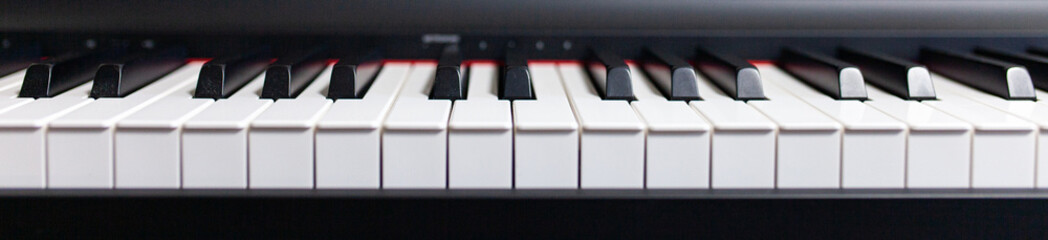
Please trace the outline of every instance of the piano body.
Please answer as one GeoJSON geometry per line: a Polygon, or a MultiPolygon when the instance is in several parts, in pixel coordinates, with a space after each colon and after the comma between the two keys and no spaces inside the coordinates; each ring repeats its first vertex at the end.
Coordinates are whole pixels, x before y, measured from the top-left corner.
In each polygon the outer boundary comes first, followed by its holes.
{"type": "Polygon", "coordinates": [[[33,236],[77,231],[174,233],[195,236],[234,236],[273,227],[298,233],[343,231],[387,237],[409,234],[499,236],[511,232],[548,232],[554,236],[647,237],[757,229],[802,236],[821,235],[884,234],[872,228],[897,227],[928,231],[928,236],[1017,236],[1044,235],[1048,171],[1048,3],[1036,1],[489,1],[467,0],[409,1],[272,0],[94,1],[0,2],[0,203],[11,236],[33,236]]]}

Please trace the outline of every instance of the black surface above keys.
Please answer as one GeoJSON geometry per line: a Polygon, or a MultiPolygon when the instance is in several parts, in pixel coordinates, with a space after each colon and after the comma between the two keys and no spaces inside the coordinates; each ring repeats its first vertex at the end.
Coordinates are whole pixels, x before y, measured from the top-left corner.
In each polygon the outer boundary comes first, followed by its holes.
{"type": "Polygon", "coordinates": [[[838,57],[842,60],[858,66],[861,70],[865,81],[869,82],[903,99],[916,100],[927,100],[936,98],[934,87],[927,69],[922,65],[907,60],[876,52],[847,47],[842,47],[837,50],[838,57]]]}
{"type": "Polygon", "coordinates": [[[641,64],[651,81],[654,82],[658,90],[669,100],[699,100],[700,98],[697,86],[696,72],[692,66],[685,60],[673,54],[663,50],[649,46],[644,49],[644,55],[641,64]]]}
{"type": "Polygon", "coordinates": [[[35,98],[52,97],[91,80],[100,64],[124,54],[127,48],[122,47],[112,47],[103,49],[67,53],[56,57],[46,59],[29,66],[19,93],[19,97],[31,97],[35,98]]]}
{"type": "Polygon", "coordinates": [[[367,90],[373,82],[382,66],[382,53],[376,49],[368,52],[361,56],[346,57],[339,60],[333,67],[328,90],[327,97],[331,99],[343,99],[362,98],[367,90]]]}
{"type": "Polygon", "coordinates": [[[526,56],[521,50],[511,50],[506,53],[505,60],[501,69],[500,79],[498,88],[499,98],[508,100],[527,99],[534,99],[533,90],[530,73],[527,64],[526,56]]]}
{"type": "Polygon", "coordinates": [[[41,49],[40,44],[34,43],[16,44],[9,40],[3,38],[3,43],[0,49],[0,76],[5,76],[11,73],[24,69],[34,62],[40,59],[41,49]]]}
{"type": "Polygon", "coordinates": [[[715,52],[709,49],[699,48],[695,59],[695,63],[699,70],[722,90],[727,94],[737,100],[762,100],[767,98],[763,92],[763,87],[760,74],[756,67],[743,59],[732,55],[715,52]]]}
{"type": "Polygon", "coordinates": [[[165,49],[142,52],[129,55],[120,60],[104,63],[98,67],[90,94],[91,98],[118,97],[123,97],[142,87],[147,85],[185,64],[186,51],[185,47],[170,47],[165,49]]]}
{"type": "Polygon", "coordinates": [[[605,100],[635,100],[632,89],[632,78],[630,69],[623,59],[616,55],[607,51],[596,49],[591,49],[591,55],[588,65],[591,80],[593,81],[597,90],[605,100]]]}
{"type": "Polygon", "coordinates": [[[956,51],[923,47],[920,52],[920,60],[933,71],[977,89],[1003,98],[1016,100],[1025,99],[1031,100],[1035,98],[1035,91],[1030,76],[1025,68],[1019,65],[956,51]]]}
{"type": "Polygon", "coordinates": [[[1035,87],[1044,90],[1048,90],[1048,57],[1039,56],[1027,53],[993,48],[979,47],[974,50],[976,54],[999,60],[1024,66],[1027,70],[1035,87]]]}
{"type": "Polygon", "coordinates": [[[320,46],[296,52],[280,58],[267,68],[261,98],[266,99],[295,98],[323,71],[326,66],[326,47],[320,46]]]}
{"type": "Polygon", "coordinates": [[[784,48],[778,62],[781,67],[801,80],[828,95],[839,100],[865,100],[867,97],[864,80],[862,74],[856,66],[840,61],[828,56],[810,51],[792,48],[784,48]]]}
{"type": "Polygon", "coordinates": [[[435,78],[429,93],[429,99],[445,99],[449,100],[466,99],[466,79],[462,71],[462,60],[458,46],[453,44],[445,47],[438,61],[435,78]]]}
{"type": "Polygon", "coordinates": [[[269,64],[273,62],[270,47],[259,47],[240,54],[232,55],[211,60],[204,64],[199,75],[196,88],[194,95],[195,98],[209,98],[216,99],[228,97],[247,84],[259,74],[263,72],[269,64]]]}

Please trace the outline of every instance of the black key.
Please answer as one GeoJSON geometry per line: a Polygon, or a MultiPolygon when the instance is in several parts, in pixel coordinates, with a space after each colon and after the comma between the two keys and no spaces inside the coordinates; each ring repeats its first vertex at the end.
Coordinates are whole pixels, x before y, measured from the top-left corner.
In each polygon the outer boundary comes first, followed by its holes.
{"type": "Polygon", "coordinates": [[[323,71],[326,66],[326,47],[316,47],[306,50],[302,50],[280,58],[274,63],[267,68],[261,98],[268,99],[295,98],[323,71]]]}
{"type": "Polygon", "coordinates": [[[123,46],[102,49],[68,53],[34,63],[28,67],[20,92],[18,97],[31,97],[35,98],[52,97],[91,80],[94,76],[100,64],[124,54],[126,50],[123,46]]]}
{"type": "Polygon", "coordinates": [[[16,45],[11,41],[4,39],[2,48],[0,48],[0,76],[5,76],[11,73],[24,69],[34,62],[40,59],[40,53],[41,49],[39,44],[29,43],[16,45]]]}
{"type": "Polygon", "coordinates": [[[596,49],[591,49],[592,55],[588,65],[591,79],[594,83],[597,90],[605,100],[635,100],[632,89],[631,71],[623,59],[613,53],[596,49]]]}
{"type": "Polygon", "coordinates": [[[196,88],[194,95],[195,98],[209,98],[216,99],[228,97],[247,84],[259,74],[263,72],[269,64],[273,62],[269,46],[256,48],[244,53],[219,58],[211,60],[204,64],[199,75],[196,88]]]}
{"type": "Polygon", "coordinates": [[[1024,66],[1027,70],[1035,87],[1044,90],[1048,90],[1048,57],[1044,57],[1027,53],[990,48],[979,47],[974,50],[976,54],[1007,62],[1017,64],[1024,66]]]}
{"type": "Polygon", "coordinates": [[[367,53],[362,56],[349,57],[340,59],[334,66],[332,72],[327,97],[333,99],[343,99],[362,98],[367,90],[373,82],[382,66],[382,56],[378,49],[367,53]]]}
{"type": "Polygon", "coordinates": [[[507,52],[498,87],[499,98],[508,100],[529,99],[535,99],[529,71],[525,54],[518,50],[512,50],[507,52]]]}
{"type": "Polygon", "coordinates": [[[779,65],[788,72],[796,76],[801,80],[828,95],[839,100],[865,100],[867,97],[864,80],[862,74],[856,66],[840,61],[825,55],[809,51],[791,48],[784,48],[780,57],[779,65]]]}
{"type": "Polygon", "coordinates": [[[692,66],[685,60],[673,54],[660,49],[646,46],[644,55],[642,65],[650,80],[654,82],[659,91],[670,100],[699,100],[700,98],[697,86],[696,72],[692,66]]]}
{"type": "Polygon", "coordinates": [[[431,88],[429,96],[430,99],[441,99],[454,100],[466,98],[466,79],[461,71],[462,59],[457,45],[447,45],[444,49],[439,59],[434,82],[431,88]]]}
{"type": "Polygon", "coordinates": [[[1022,99],[1031,100],[1035,99],[1035,91],[1029,74],[1023,66],[966,53],[949,50],[929,48],[921,48],[920,56],[921,62],[927,65],[931,70],[957,81],[988,93],[1007,99],[1013,99],[1018,100],[1022,99]]]}
{"type": "Polygon", "coordinates": [[[1031,47],[1027,49],[1027,52],[1031,54],[1038,55],[1044,57],[1048,57],[1048,48],[1038,47],[1034,46],[1036,47],[1031,47]]]}
{"type": "Polygon", "coordinates": [[[123,97],[142,87],[147,85],[185,64],[186,49],[182,47],[170,47],[159,50],[154,50],[132,54],[119,60],[105,63],[98,67],[90,94],[91,98],[116,97],[123,97]]]}
{"type": "Polygon", "coordinates": [[[903,99],[916,100],[927,100],[936,98],[935,91],[927,68],[917,63],[880,53],[841,46],[837,51],[838,57],[842,60],[858,66],[861,70],[865,80],[903,99]]]}
{"type": "Polygon", "coordinates": [[[699,70],[722,90],[736,100],[762,100],[767,98],[763,92],[763,87],[760,73],[756,67],[743,59],[733,55],[725,54],[702,48],[698,48],[695,63],[699,70]]]}

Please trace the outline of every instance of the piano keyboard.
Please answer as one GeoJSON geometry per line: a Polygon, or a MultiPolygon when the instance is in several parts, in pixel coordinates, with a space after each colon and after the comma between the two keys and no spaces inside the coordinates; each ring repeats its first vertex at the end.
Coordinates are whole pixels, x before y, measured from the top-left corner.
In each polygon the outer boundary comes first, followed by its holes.
{"type": "Polygon", "coordinates": [[[646,48],[644,59],[625,60],[609,51],[592,48],[590,58],[569,61],[532,59],[516,52],[499,61],[464,59],[455,45],[443,48],[439,61],[384,59],[379,52],[330,60],[323,45],[273,59],[267,47],[212,59],[187,59],[183,48],[160,48],[135,52],[114,48],[102,48],[31,61],[3,61],[0,68],[0,162],[0,189],[631,189],[951,189],[1048,188],[1048,104],[1039,99],[1048,99],[1048,56],[1042,51],[1016,52],[984,47],[971,52],[938,48],[922,48],[916,60],[860,48],[840,48],[834,55],[787,47],[777,60],[746,60],[725,52],[700,49],[694,60],[664,49],[646,48]]]}

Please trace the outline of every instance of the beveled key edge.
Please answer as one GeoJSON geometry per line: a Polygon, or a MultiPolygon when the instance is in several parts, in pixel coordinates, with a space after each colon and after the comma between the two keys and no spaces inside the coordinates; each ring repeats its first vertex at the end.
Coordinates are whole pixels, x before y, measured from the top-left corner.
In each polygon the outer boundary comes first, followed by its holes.
{"type": "Polygon", "coordinates": [[[864,79],[871,84],[878,86],[896,96],[909,100],[931,100],[936,99],[935,89],[931,79],[930,74],[926,67],[920,64],[885,54],[868,50],[845,46],[837,47],[837,55],[843,61],[848,62],[859,67],[864,75],[864,79]],[[888,72],[886,73],[879,73],[880,70],[890,70],[888,69],[879,69],[879,65],[893,65],[898,68],[905,69],[905,73],[900,74],[888,72]],[[891,84],[900,84],[899,79],[877,79],[881,77],[891,78],[891,75],[904,78],[902,85],[906,89],[899,92],[899,86],[888,86],[891,84]],[[866,64],[869,61],[873,61],[878,65],[866,64]]]}
{"type": "MultiPolygon", "coordinates": [[[[625,100],[629,101],[636,100],[632,88],[632,78],[630,70],[628,66],[622,58],[615,54],[608,51],[595,48],[590,48],[590,62],[604,66],[606,72],[604,82],[605,80],[604,88],[597,91],[604,100],[625,100]]],[[[591,81],[595,87],[599,86],[594,82],[598,80],[589,72],[588,65],[591,63],[586,63],[587,72],[591,81]]]]}
{"type": "MultiPolygon", "coordinates": [[[[659,84],[655,84],[656,88],[669,100],[678,100],[682,101],[701,100],[698,90],[696,72],[693,66],[682,58],[669,52],[659,48],[645,45],[644,49],[645,55],[641,60],[647,62],[652,62],[666,66],[670,72],[670,89],[666,89],[659,84]]],[[[649,73],[648,81],[656,81],[649,73]]]]}
{"type": "Polygon", "coordinates": [[[744,60],[733,55],[727,55],[701,47],[696,50],[695,64],[698,71],[708,78],[721,90],[736,100],[766,100],[763,89],[763,84],[759,70],[752,64],[744,60]],[[707,64],[711,64],[717,67],[731,71],[728,75],[734,76],[734,79],[722,79],[720,74],[714,74],[709,72],[719,70],[706,68],[707,64]],[[731,83],[735,86],[726,86],[731,83]]]}

